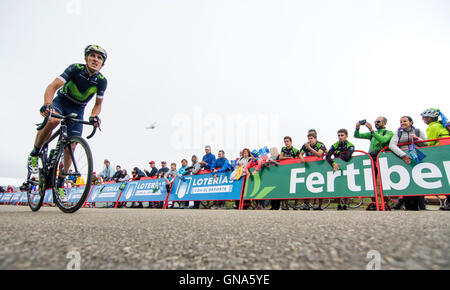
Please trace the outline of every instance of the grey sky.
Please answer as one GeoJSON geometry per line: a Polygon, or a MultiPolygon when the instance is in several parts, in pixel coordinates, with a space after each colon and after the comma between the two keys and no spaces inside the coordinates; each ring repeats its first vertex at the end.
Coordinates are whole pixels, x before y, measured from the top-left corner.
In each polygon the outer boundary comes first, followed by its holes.
{"type": "MultiPolygon", "coordinates": [[[[235,158],[243,147],[282,146],[284,135],[292,135],[295,147],[300,147],[306,140],[306,131],[312,127],[318,130],[320,140],[328,146],[336,140],[336,129],[347,128],[357,149],[368,150],[369,142],[352,138],[355,123],[364,117],[372,122],[379,114],[388,117],[388,129],[397,130],[399,117],[410,114],[419,128],[426,129],[420,118],[420,112],[427,107],[439,107],[449,115],[450,71],[450,1],[440,1],[298,1],[215,1],[173,1],[25,0],[2,0],[0,4],[0,79],[2,83],[0,128],[3,139],[0,146],[0,177],[24,178],[26,157],[31,151],[36,131],[34,125],[41,120],[38,113],[46,86],[70,64],[83,61],[82,51],[87,44],[99,44],[108,50],[109,58],[102,72],[109,81],[102,112],[103,130],[89,143],[93,152],[95,171],[101,171],[103,159],[107,158],[129,170],[135,166],[148,167],[148,160],[177,162],[194,154],[200,157],[204,154],[203,145],[211,144],[213,153],[225,148],[227,158],[235,158]],[[157,122],[155,131],[144,129],[153,122],[157,122]],[[239,130],[239,122],[244,122],[244,130],[239,130]]],[[[92,101],[85,114],[90,114],[92,101]]]]}

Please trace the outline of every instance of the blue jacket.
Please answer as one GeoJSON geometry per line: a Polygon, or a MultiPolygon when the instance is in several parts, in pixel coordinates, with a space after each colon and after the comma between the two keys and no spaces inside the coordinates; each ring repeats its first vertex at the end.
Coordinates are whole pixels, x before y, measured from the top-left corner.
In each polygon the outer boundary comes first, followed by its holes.
{"type": "Polygon", "coordinates": [[[211,169],[214,164],[216,160],[216,158],[214,154],[210,153],[205,155],[204,155],[202,160],[208,164],[203,167],[206,169],[211,169]]]}
{"type": "Polygon", "coordinates": [[[219,173],[227,171],[230,167],[229,160],[228,162],[227,158],[223,157],[224,158],[219,158],[215,160],[214,164],[212,165],[211,170],[213,170],[216,168],[220,168],[218,171],[219,173]]]}

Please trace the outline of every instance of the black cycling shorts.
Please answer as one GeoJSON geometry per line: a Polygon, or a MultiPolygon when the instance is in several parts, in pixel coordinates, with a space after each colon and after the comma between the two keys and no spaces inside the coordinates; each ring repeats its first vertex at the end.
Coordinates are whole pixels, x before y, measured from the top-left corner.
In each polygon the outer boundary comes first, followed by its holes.
{"type": "MultiPolygon", "coordinates": [[[[78,115],[77,119],[83,119],[84,113],[84,108],[79,105],[74,103],[67,99],[58,96],[53,100],[52,104],[56,112],[61,115],[65,116],[71,113],[75,113],[78,115]]],[[[67,130],[68,136],[81,136],[83,129],[83,124],[79,123],[71,122],[67,122],[67,130]]]]}

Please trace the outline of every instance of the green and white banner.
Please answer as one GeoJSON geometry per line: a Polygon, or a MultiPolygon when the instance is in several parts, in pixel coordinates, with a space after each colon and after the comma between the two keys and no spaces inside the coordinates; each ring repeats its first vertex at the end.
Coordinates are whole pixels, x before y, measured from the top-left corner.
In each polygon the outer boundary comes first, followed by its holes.
{"type": "Polygon", "coordinates": [[[244,199],[288,199],[311,198],[328,198],[366,196],[374,196],[374,186],[372,174],[371,158],[367,155],[353,157],[348,163],[336,158],[336,161],[340,166],[340,170],[335,172],[331,166],[324,160],[304,163],[288,164],[263,168],[254,175],[251,174],[247,180],[244,195],[244,199]]]}
{"type": "MultiPolygon", "coordinates": [[[[340,170],[335,172],[325,160],[309,162],[302,164],[298,163],[267,167],[248,178],[245,186],[244,199],[275,199],[326,198],[353,197],[357,196],[364,197],[374,197],[374,188],[371,161],[368,155],[353,157],[348,163],[339,159],[335,161],[340,164],[340,170]]],[[[393,153],[381,153],[379,157],[379,168],[384,196],[450,194],[450,144],[418,149],[427,156],[418,164],[413,161],[408,165],[393,153]]]]}
{"type": "Polygon", "coordinates": [[[410,165],[405,164],[402,159],[398,158],[394,153],[381,153],[379,157],[379,165],[384,196],[405,195],[418,195],[441,194],[450,193],[450,145],[443,145],[425,148],[418,149],[427,156],[418,164],[412,161],[410,165]]]}

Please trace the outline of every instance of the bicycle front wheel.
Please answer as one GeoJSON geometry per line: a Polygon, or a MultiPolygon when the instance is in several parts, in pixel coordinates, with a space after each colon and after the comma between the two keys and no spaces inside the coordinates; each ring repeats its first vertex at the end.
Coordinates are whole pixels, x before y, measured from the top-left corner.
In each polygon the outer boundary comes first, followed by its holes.
{"type": "Polygon", "coordinates": [[[66,213],[72,213],[78,210],[84,203],[90,190],[91,186],[93,166],[92,154],[89,145],[82,137],[72,136],[65,142],[63,152],[58,154],[56,163],[53,169],[54,182],[53,187],[53,193],[54,201],[61,210],[66,213]],[[72,188],[68,191],[67,186],[70,184],[72,188]]]}

